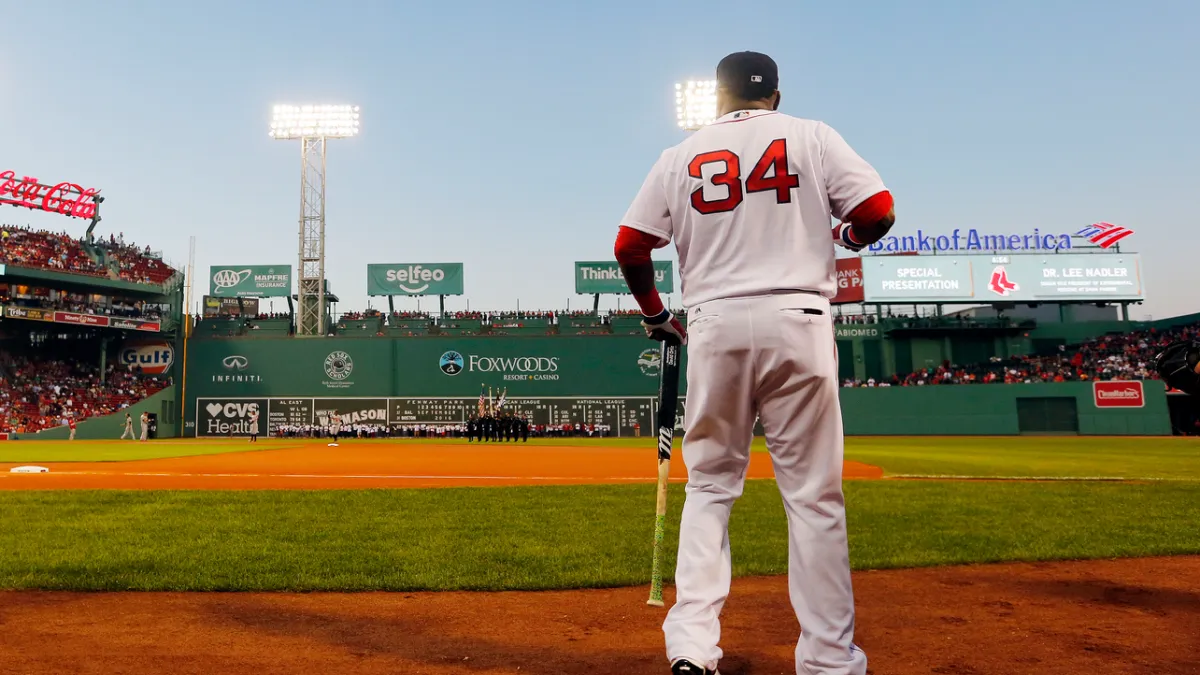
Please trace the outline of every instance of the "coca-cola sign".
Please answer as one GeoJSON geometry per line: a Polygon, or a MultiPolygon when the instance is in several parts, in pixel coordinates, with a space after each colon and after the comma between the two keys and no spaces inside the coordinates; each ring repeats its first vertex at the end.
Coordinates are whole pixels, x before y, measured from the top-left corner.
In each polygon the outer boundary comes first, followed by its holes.
{"type": "Polygon", "coordinates": [[[1144,389],[1142,381],[1093,381],[1094,404],[1099,408],[1131,407],[1142,408],[1145,403],[1144,389]]]}
{"type": "Polygon", "coordinates": [[[76,218],[91,219],[95,217],[98,203],[103,200],[98,196],[99,190],[94,188],[85,189],[75,183],[61,182],[54,185],[43,184],[36,178],[27,176],[18,178],[14,171],[8,170],[0,173],[0,204],[7,204],[50,212],[76,218]]]}

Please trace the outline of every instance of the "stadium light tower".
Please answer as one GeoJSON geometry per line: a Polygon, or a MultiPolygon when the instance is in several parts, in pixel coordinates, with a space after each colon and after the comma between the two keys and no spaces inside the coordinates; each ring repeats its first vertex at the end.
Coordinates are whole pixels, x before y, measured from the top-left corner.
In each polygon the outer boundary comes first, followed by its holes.
{"type": "Polygon", "coordinates": [[[676,111],[677,121],[680,128],[687,131],[695,131],[714,121],[717,116],[717,98],[716,94],[717,84],[716,80],[690,80],[685,83],[675,83],[675,89],[676,111]]]}
{"type": "Polygon", "coordinates": [[[269,135],[276,140],[300,140],[302,161],[298,269],[296,335],[325,335],[325,223],[326,147],[328,139],[353,137],[359,133],[359,107],[348,105],[275,105],[269,135]]]}

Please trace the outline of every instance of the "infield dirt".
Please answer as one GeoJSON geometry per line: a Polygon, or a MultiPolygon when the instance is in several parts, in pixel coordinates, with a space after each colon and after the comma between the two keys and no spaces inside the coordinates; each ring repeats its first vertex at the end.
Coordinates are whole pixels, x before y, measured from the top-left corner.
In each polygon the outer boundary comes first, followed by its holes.
{"type": "MultiPolygon", "coordinates": [[[[333,448],[322,442],[301,447],[122,462],[23,463],[48,467],[49,474],[10,474],[9,469],[17,464],[0,464],[0,489],[334,489],[622,483],[655,482],[657,461],[651,445],[644,448],[527,445],[516,443],[457,445],[429,443],[357,444],[352,440],[333,448]]],[[[765,453],[752,453],[747,478],[774,478],[770,457],[765,453]]],[[[845,478],[882,478],[882,469],[857,462],[846,462],[845,478]]],[[[686,481],[686,471],[682,461],[674,461],[671,468],[672,480],[686,481]]]]}
{"type": "MultiPolygon", "coordinates": [[[[72,673],[269,675],[291,673],[427,674],[432,675],[501,673],[651,675],[666,673],[660,629],[664,611],[645,606],[645,588],[525,593],[427,593],[297,594],[0,592],[0,672],[45,675],[72,673]]],[[[1078,675],[1181,675],[1200,671],[1200,557],[976,566],[855,573],[858,613],[857,640],[868,654],[872,673],[880,675],[1078,675]]],[[[723,615],[724,675],[782,675],[795,673],[791,655],[798,629],[788,603],[784,577],[736,579],[723,615]]]]}

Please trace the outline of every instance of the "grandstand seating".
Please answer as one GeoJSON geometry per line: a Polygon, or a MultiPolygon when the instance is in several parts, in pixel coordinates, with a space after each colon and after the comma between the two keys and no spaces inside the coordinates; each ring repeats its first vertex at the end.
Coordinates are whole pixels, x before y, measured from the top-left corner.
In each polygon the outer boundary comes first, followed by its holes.
{"type": "Polygon", "coordinates": [[[84,242],[65,233],[55,233],[11,225],[0,225],[0,263],[106,278],[112,278],[144,284],[162,284],[177,274],[175,270],[145,249],[125,244],[122,238],[112,236],[92,242],[84,242]]]}
{"type": "Polygon", "coordinates": [[[1006,384],[1108,380],[1140,380],[1159,379],[1149,364],[1152,357],[1173,340],[1200,338],[1200,322],[1161,330],[1154,328],[1136,330],[1126,333],[1105,335],[1074,345],[1061,345],[1057,354],[1016,356],[1009,359],[993,358],[987,362],[965,365],[945,363],[935,368],[927,368],[903,375],[896,375],[881,381],[845,380],[842,386],[914,386],[960,384],[1006,384]]]}
{"type": "Polygon", "coordinates": [[[169,377],[151,376],[128,370],[110,362],[101,385],[99,367],[62,353],[16,353],[4,349],[0,354],[0,432],[34,432],[64,424],[68,415],[78,420],[111,414],[158,392],[170,384],[169,377]]]}

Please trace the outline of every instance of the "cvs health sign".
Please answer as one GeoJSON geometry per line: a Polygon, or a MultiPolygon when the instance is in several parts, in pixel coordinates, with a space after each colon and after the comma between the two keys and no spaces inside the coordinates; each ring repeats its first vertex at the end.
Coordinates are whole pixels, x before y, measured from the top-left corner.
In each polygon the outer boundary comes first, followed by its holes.
{"type": "Polygon", "coordinates": [[[1093,385],[1094,403],[1097,408],[1140,408],[1145,406],[1145,395],[1142,381],[1094,381],[1093,385]]]}

